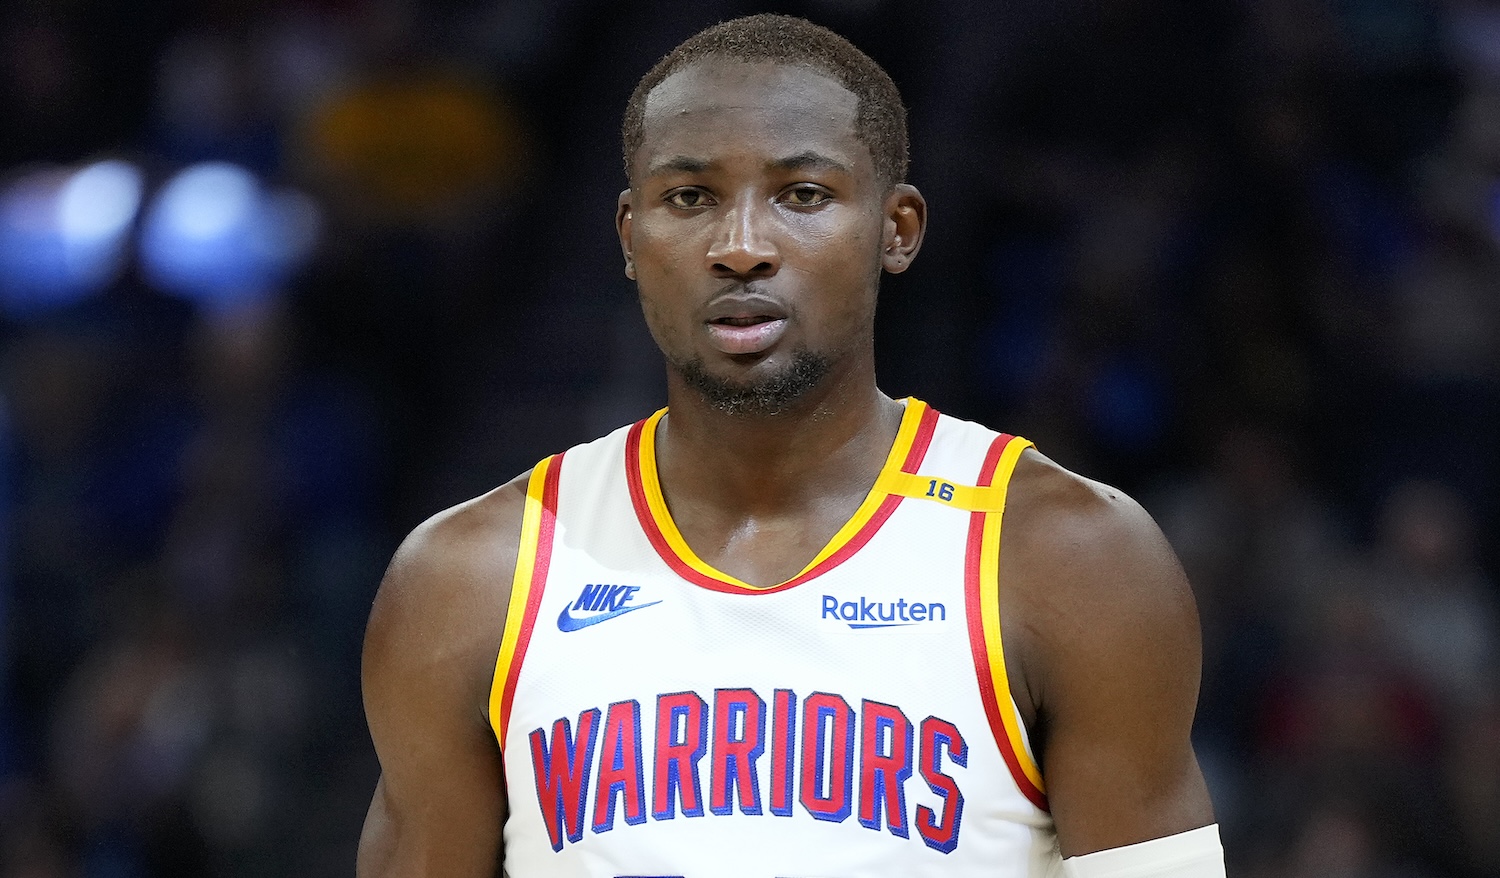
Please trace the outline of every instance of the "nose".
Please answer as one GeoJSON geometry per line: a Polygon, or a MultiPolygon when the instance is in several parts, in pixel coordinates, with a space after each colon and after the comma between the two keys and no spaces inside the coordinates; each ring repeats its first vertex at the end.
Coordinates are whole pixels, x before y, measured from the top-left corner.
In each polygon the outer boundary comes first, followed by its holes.
{"type": "Polygon", "coordinates": [[[711,244],[706,255],[710,270],[716,277],[735,278],[767,277],[775,274],[780,268],[780,255],[774,239],[772,206],[752,196],[744,196],[729,206],[722,213],[716,226],[711,244]]]}

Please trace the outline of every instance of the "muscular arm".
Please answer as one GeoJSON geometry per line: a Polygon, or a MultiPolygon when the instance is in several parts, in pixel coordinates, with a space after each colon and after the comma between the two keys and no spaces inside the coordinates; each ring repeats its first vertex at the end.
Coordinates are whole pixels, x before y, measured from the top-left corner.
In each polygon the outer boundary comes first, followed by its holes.
{"type": "Polygon", "coordinates": [[[370,617],[364,648],[362,681],[367,718],[382,772],[365,823],[359,847],[357,873],[362,878],[441,876],[448,878],[488,878],[501,874],[501,831],[507,809],[499,748],[488,725],[487,700],[509,595],[524,498],[524,480],[519,480],[435,517],[416,529],[399,548],[381,585],[370,617]]]}
{"type": "Polygon", "coordinates": [[[1031,728],[1063,856],[1075,856],[1172,835],[1212,823],[1212,806],[1189,739],[1200,679],[1201,649],[1196,606],[1178,562],[1149,515],[1122,493],[1072,475],[1029,451],[1014,476],[1006,515],[1001,564],[1003,634],[1013,694],[1031,728]]]}

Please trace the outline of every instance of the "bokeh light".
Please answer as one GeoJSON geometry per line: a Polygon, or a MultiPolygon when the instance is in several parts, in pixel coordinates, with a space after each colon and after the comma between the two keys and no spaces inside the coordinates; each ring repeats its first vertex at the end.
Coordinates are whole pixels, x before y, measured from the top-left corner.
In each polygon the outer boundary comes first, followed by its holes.
{"type": "Polygon", "coordinates": [[[320,225],[319,212],[309,197],[295,191],[267,189],[250,170],[230,163],[208,162],[187,167],[165,183],[145,215],[141,237],[141,265],[146,280],[163,291],[193,300],[213,310],[255,303],[275,294],[291,273],[303,263],[312,250],[320,225]]]}
{"type": "Polygon", "coordinates": [[[20,174],[0,195],[0,301],[9,314],[25,317],[62,307],[100,292],[119,276],[127,257],[129,232],[140,208],[145,180],[139,167],[117,158],[91,163],[75,170],[46,167],[20,174]]]}

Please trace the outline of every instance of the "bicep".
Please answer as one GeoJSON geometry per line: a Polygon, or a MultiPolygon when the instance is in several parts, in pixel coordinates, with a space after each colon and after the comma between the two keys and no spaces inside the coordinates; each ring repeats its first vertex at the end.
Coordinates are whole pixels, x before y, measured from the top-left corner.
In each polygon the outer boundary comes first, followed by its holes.
{"type": "Polygon", "coordinates": [[[1133,501],[1117,497],[1104,509],[1076,524],[1086,529],[1048,573],[1063,587],[1052,591],[1044,632],[1031,638],[1032,660],[1037,663],[1043,778],[1065,857],[1163,837],[1213,822],[1212,809],[1190,740],[1200,678],[1201,648],[1196,609],[1184,575],[1153,521],[1133,501]]]}
{"type": "Polygon", "coordinates": [[[366,714],[382,773],[361,836],[357,871],[361,878],[392,876],[449,876],[487,878],[500,874],[501,832],[506,811],[503,774],[498,746],[481,711],[493,666],[492,622],[477,624],[470,619],[479,608],[451,583],[434,579],[433,567],[403,547],[380,589],[367,631],[362,679],[366,714]]]}
{"type": "Polygon", "coordinates": [[[477,760],[450,759],[425,765],[409,759],[406,766],[392,765],[403,760],[386,755],[382,759],[382,775],[371,802],[359,844],[357,875],[361,878],[393,878],[397,876],[495,876],[500,874],[501,836],[506,810],[498,758],[477,760]]]}
{"type": "Polygon", "coordinates": [[[378,783],[367,814],[359,842],[356,874],[361,878],[393,878],[397,876],[488,876],[504,875],[500,865],[503,857],[499,834],[505,815],[504,801],[461,808],[461,796],[436,808],[424,808],[419,804],[424,797],[392,795],[383,778],[378,783]]]}

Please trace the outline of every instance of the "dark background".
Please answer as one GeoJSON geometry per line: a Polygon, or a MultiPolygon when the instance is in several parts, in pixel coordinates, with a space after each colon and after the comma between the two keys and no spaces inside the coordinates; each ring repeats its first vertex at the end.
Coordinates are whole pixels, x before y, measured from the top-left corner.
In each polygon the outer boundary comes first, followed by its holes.
{"type": "MultiPolygon", "coordinates": [[[[0,876],[347,875],[377,769],[360,712],[357,662],[363,623],[384,564],[404,533],[428,515],[506,480],[541,457],[648,413],[662,401],[661,366],[638,315],[610,223],[621,174],[616,126],[629,90],[653,60],[703,25],[760,8],[732,2],[472,2],[11,0],[0,16],[0,582],[0,876]],[[38,276],[70,262],[48,255],[49,191],[105,158],[132,163],[149,210],[184,167],[231,161],[268,193],[301,192],[300,212],[270,215],[273,232],[318,216],[313,249],[188,284],[155,269],[144,217],[126,229],[111,268],[40,304],[38,276]]],[[[1500,537],[1500,3],[1477,0],[941,0],[772,3],[841,31],[888,68],[911,107],[914,181],[932,204],[929,240],[914,270],[885,284],[878,331],[882,387],[1030,438],[1062,464],[1129,490],[1152,510],[1183,558],[1203,610],[1206,662],[1197,737],[1235,876],[1500,876],[1500,620],[1495,582],[1500,537]]],[[[231,240],[224,264],[260,250],[231,240]]]]}

